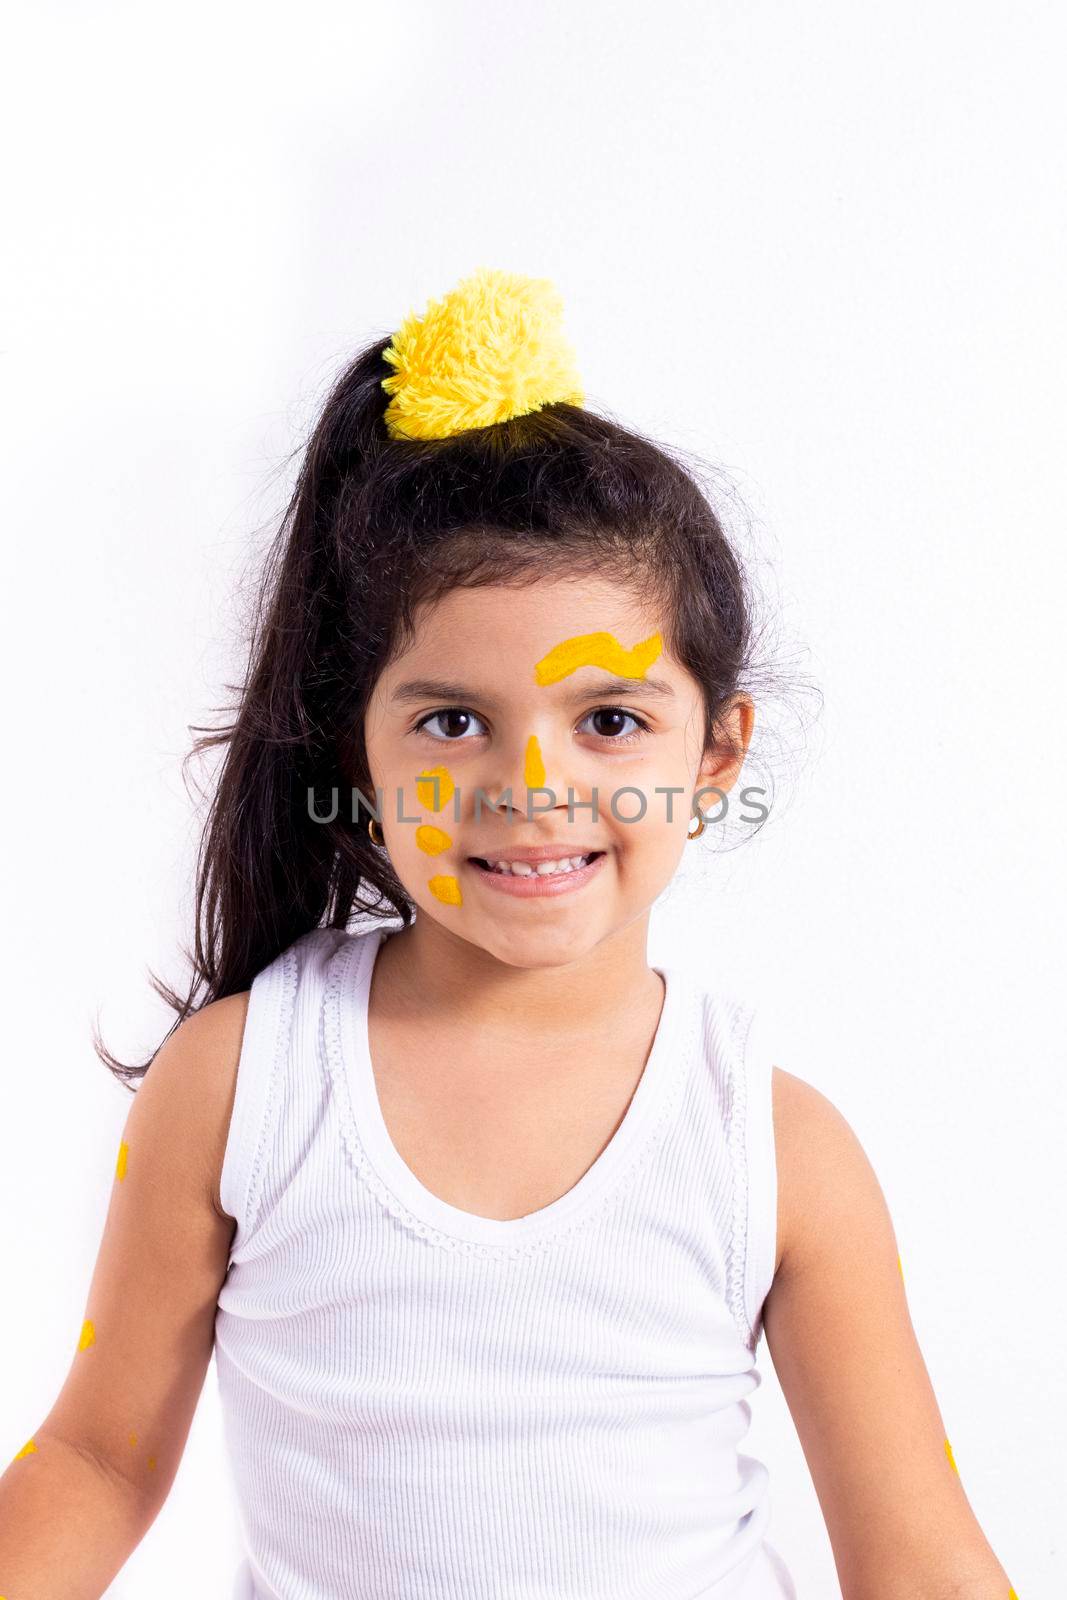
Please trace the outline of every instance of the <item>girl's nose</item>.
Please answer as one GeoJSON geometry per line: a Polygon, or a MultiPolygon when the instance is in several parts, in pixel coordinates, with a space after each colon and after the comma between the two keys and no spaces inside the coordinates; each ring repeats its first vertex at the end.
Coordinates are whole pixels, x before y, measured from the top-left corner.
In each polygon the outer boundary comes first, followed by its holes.
{"type": "Polygon", "coordinates": [[[567,780],[562,771],[562,763],[552,743],[546,741],[543,735],[532,732],[501,751],[481,786],[494,803],[501,801],[510,788],[512,806],[525,813],[528,806],[531,816],[566,801],[567,780]]]}

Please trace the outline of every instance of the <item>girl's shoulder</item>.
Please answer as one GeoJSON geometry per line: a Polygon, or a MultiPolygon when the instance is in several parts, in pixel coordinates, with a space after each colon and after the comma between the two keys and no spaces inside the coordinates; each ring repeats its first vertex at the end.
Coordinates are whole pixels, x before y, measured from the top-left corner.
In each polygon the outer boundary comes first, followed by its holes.
{"type": "Polygon", "coordinates": [[[314,1011],[313,996],[321,992],[334,963],[365,931],[315,927],[303,933],[260,969],[249,988],[203,1006],[177,1030],[184,1035],[187,1053],[200,1057],[199,1075],[209,1086],[197,1103],[198,1143],[209,1171],[212,1205],[219,1214],[233,1223],[241,1212],[247,1223],[245,1181],[254,1175],[245,1169],[251,1145],[268,1115],[278,1061],[285,1056],[299,998],[314,1011]]]}
{"type": "Polygon", "coordinates": [[[186,1118],[208,1181],[212,1207],[219,1216],[233,1222],[233,1214],[224,1207],[221,1195],[222,1175],[237,1104],[239,1070],[250,1032],[281,1021],[272,1002],[293,987],[309,964],[327,964],[345,933],[318,928],[308,931],[265,965],[250,987],[206,1004],[182,1022],[172,1037],[172,1045],[196,1091],[187,1098],[186,1118]],[[260,996],[254,1016],[251,1006],[254,994],[260,996]]]}
{"type": "Polygon", "coordinates": [[[817,1149],[804,1149],[805,1124],[811,1122],[817,1145],[824,1132],[825,1113],[816,1101],[824,1099],[808,1083],[774,1064],[771,1077],[773,1123],[777,1173],[777,1246],[774,1272],[777,1277],[799,1215],[797,1169],[798,1162],[818,1161],[817,1149]]]}
{"type": "Polygon", "coordinates": [[[191,1084],[195,1081],[196,1093],[188,1098],[185,1110],[206,1177],[213,1210],[230,1221],[220,1199],[220,1179],[235,1099],[239,1064],[243,1046],[251,993],[248,989],[208,1003],[182,1023],[173,1037],[191,1084]]]}
{"type": "Polygon", "coordinates": [[[835,1104],[815,1086],[779,1064],[788,1057],[788,1032],[775,997],[768,992],[701,984],[706,1030],[729,1045],[744,1083],[748,1103],[745,1118],[752,1130],[750,1148],[758,1153],[762,1176],[773,1158],[776,1220],[774,1275],[788,1255],[839,1203],[848,1206],[850,1193],[872,1179],[859,1139],[835,1104]]]}
{"type": "Polygon", "coordinates": [[[796,1252],[862,1203],[870,1204],[874,1190],[880,1192],[878,1181],[860,1140],[838,1107],[814,1085],[776,1065],[772,1067],[772,1105],[778,1193],[778,1230],[776,1275],[787,1255],[796,1252]]]}

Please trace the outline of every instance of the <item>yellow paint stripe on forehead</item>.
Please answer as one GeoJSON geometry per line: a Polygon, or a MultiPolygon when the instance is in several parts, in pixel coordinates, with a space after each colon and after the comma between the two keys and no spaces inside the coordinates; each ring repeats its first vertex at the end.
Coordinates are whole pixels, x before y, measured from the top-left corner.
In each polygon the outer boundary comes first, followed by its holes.
{"type": "Polygon", "coordinates": [[[592,665],[624,677],[641,678],[662,652],[662,637],[658,632],[629,649],[624,648],[612,633],[596,632],[563,640],[535,665],[535,681],[543,687],[559,681],[582,666],[592,665]]]}

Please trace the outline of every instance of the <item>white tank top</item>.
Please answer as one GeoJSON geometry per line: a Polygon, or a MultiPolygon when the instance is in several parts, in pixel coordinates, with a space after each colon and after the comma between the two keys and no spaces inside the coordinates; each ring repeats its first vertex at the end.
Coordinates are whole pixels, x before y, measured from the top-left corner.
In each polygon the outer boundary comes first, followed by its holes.
{"type": "Polygon", "coordinates": [[[796,1600],[790,1575],[765,1537],[770,1515],[767,1467],[737,1450],[752,1417],[747,1398],[762,1380],[754,1362],[776,1251],[776,1185],[769,1057],[756,1011],[668,965],[662,1016],[643,1074],[615,1135],[583,1177],[554,1203],[519,1219],[488,1219],[450,1206],[420,1183],[391,1142],[378,1099],[368,1046],[367,1001],[375,955],[389,928],[310,931],[277,957],[253,981],[221,1178],[221,1204],[237,1223],[215,1322],[216,1373],[246,1553],[233,1600],[738,1600],[796,1600]]]}

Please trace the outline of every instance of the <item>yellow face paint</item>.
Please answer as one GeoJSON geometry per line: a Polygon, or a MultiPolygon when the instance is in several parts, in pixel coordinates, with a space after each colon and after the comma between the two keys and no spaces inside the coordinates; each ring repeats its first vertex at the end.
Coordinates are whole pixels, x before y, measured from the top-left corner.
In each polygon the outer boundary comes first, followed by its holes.
{"type": "Polygon", "coordinates": [[[131,1447],[136,1447],[137,1439],[135,1434],[131,1433],[129,1436],[129,1443],[131,1447]]]}
{"type": "Polygon", "coordinates": [[[1008,1600],[1020,1600],[1016,1593],[1013,1587],[1009,1589],[1008,1600]]]}
{"type": "Polygon", "coordinates": [[[531,735],[527,742],[524,764],[524,782],[527,788],[543,788],[545,784],[546,771],[540,751],[539,742],[536,735],[531,735]]]}
{"type": "Polygon", "coordinates": [[[455,787],[454,782],[447,768],[442,766],[423,769],[416,781],[416,790],[420,804],[430,811],[439,811],[452,799],[455,787]]]}
{"type": "Polygon", "coordinates": [[[16,1461],[25,1457],[32,1453],[37,1453],[37,1447],[33,1439],[30,1439],[22,1448],[13,1459],[16,1461]]]}
{"type": "MultiPolygon", "coordinates": [[[[440,811],[452,798],[455,791],[454,781],[445,765],[423,769],[416,781],[416,790],[420,803],[431,811],[440,811]]],[[[458,881],[453,875],[436,875],[428,881],[428,887],[437,899],[447,904],[462,906],[462,895],[458,881]]],[[[431,854],[436,854],[450,846],[453,840],[445,831],[429,825],[420,825],[416,831],[416,842],[419,848],[431,854]]]]}
{"type": "Polygon", "coordinates": [[[83,1324],[78,1345],[78,1350],[83,1350],[92,1345],[95,1341],[95,1331],[93,1322],[87,1319],[83,1324]]]}
{"type": "Polygon", "coordinates": [[[118,1181],[122,1181],[126,1177],[127,1163],[128,1145],[124,1140],[120,1144],[118,1156],[116,1165],[115,1176],[118,1181]]]}
{"type": "Polygon", "coordinates": [[[951,1446],[949,1441],[946,1437],[945,1444],[945,1449],[948,1460],[954,1471],[958,1472],[958,1468],[955,1463],[951,1446]]]}
{"type": "Polygon", "coordinates": [[[149,1470],[155,1470],[156,1466],[156,1458],[153,1456],[148,1458],[147,1466],[149,1470]]]}
{"type": "Polygon", "coordinates": [[[898,1253],[898,1267],[903,1279],[903,1271],[901,1258],[898,1253]]]}
{"type": "Polygon", "coordinates": [[[448,848],[453,842],[450,836],[439,828],[429,825],[419,825],[416,830],[416,843],[419,848],[428,854],[435,855],[448,848]]]}
{"type": "Polygon", "coordinates": [[[535,680],[542,687],[559,681],[582,666],[593,665],[620,676],[639,678],[645,676],[648,668],[662,652],[662,638],[658,632],[629,649],[624,648],[614,636],[607,632],[595,632],[563,640],[535,665],[535,680]]]}
{"type": "Polygon", "coordinates": [[[429,888],[436,898],[444,903],[458,906],[462,905],[462,894],[458,880],[454,876],[446,875],[438,875],[431,878],[428,883],[429,888]]]}

